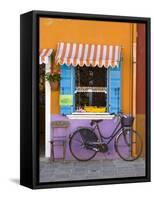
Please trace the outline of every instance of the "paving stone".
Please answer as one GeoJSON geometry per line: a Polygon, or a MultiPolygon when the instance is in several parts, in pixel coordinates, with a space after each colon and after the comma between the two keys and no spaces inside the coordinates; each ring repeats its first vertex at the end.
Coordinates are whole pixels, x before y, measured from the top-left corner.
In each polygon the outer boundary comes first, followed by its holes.
{"type": "Polygon", "coordinates": [[[83,171],[84,170],[77,171],[73,171],[72,169],[72,174],[76,176],[78,175],[79,176],[83,176],[81,177],[86,176],[86,174],[89,172],[85,170],[83,171]]]}
{"type": "Polygon", "coordinates": [[[145,168],[137,168],[136,171],[136,176],[145,176],[145,168]]]}
{"type": "Polygon", "coordinates": [[[40,159],[40,182],[53,182],[58,181],[77,180],[98,179],[102,179],[120,177],[145,176],[145,161],[142,159],[136,160],[138,161],[128,162],[124,161],[120,159],[114,160],[107,160],[106,158],[102,160],[92,160],[87,162],[71,161],[58,161],[54,162],[48,159],[44,158],[40,159]]]}
{"type": "Polygon", "coordinates": [[[87,175],[85,178],[85,180],[89,179],[88,180],[94,179],[93,180],[97,179],[101,179],[103,178],[98,175],[93,176],[91,175],[87,175]]]}
{"type": "Polygon", "coordinates": [[[117,170],[117,177],[129,177],[136,176],[136,171],[134,167],[118,167],[117,170]]]}

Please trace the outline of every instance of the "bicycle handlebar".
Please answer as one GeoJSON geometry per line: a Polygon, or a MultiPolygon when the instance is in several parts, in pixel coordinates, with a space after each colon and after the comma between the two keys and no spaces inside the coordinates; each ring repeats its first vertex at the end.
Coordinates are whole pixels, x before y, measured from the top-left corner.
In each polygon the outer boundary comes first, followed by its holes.
{"type": "Polygon", "coordinates": [[[121,117],[119,118],[125,117],[126,118],[128,117],[121,112],[118,112],[117,114],[113,112],[114,113],[110,113],[110,115],[113,115],[121,117]]]}

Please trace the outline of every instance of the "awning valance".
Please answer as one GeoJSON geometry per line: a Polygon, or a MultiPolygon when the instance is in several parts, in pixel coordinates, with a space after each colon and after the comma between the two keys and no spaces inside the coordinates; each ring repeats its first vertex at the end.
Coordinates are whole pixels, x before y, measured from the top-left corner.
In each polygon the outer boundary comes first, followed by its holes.
{"type": "Polygon", "coordinates": [[[107,68],[110,66],[114,67],[118,65],[120,61],[121,46],[111,45],[91,44],[72,43],[68,43],[60,42],[58,45],[55,60],[56,63],[69,65],[78,66],[76,65],[82,66],[84,65],[89,66],[91,65],[95,67],[96,66],[103,67],[103,66],[107,68]]]}
{"type": "Polygon", "coordinates": [[[50,59],[50,57],[53,51],[53,49],[49,48],[47,49],[43,49],[40,51],[39,58],[39,64],[46,63],[44,64],[48,64],[50,59]]]}

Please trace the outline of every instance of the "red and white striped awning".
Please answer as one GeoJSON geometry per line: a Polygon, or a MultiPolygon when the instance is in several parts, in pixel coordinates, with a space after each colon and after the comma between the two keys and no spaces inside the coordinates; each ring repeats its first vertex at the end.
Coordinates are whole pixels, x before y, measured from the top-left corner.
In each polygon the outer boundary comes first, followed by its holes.
{"type": "Polygon", "coordinates": [[[39,58],[39,64],[46,63],[44,64],[49,64],[51,55],[53,51],[53,49],[49,48],[47,49],[43,49],[40,51],[39,58]]]}
{"type": "Polygon", "coordinates": [[[114,67],[119,65],[120,59],[121,47],[119,46],[113,45],[89,44],[73,43],[69,43],[59,42],[58,45],[55,60],[56,63],[69,65],[78,66],[76,65],[83,66],[83,65],[90,66],[94,66],[103,67],[103,66],[107,68],[110,66],[114,67]]]}

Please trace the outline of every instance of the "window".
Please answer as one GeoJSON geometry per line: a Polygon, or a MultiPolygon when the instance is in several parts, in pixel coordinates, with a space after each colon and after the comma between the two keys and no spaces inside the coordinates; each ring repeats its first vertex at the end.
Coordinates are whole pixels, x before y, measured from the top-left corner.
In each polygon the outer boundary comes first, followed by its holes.
{"type": "Polygon", "coordinates": [[[107,95],[107,70],[106,68],[92,67],[85,67],[87,66],[81,67],[79,66],[75,68],[76,89],[75,90],[75,110],[78,112],[104,112],[106,111],[107,101],[106,103],[107,95]]]}
{"type": "Polygon", "coordinates": [[[118,113],[121,109],[121,66],[115,67],[111,67],[107,68],[103,67],[99,68],[100,67],[87,67],[85,66],[81,67],[79,66],[75,67],[71,65],[62,64],[61,67],[60,95],[60,113],[65,115],[72,114],[75,112],[79,112],[81,113],[85,112],[90,113],[103,113],[108,112],[112,113],[113,112],[118,113]]]}

